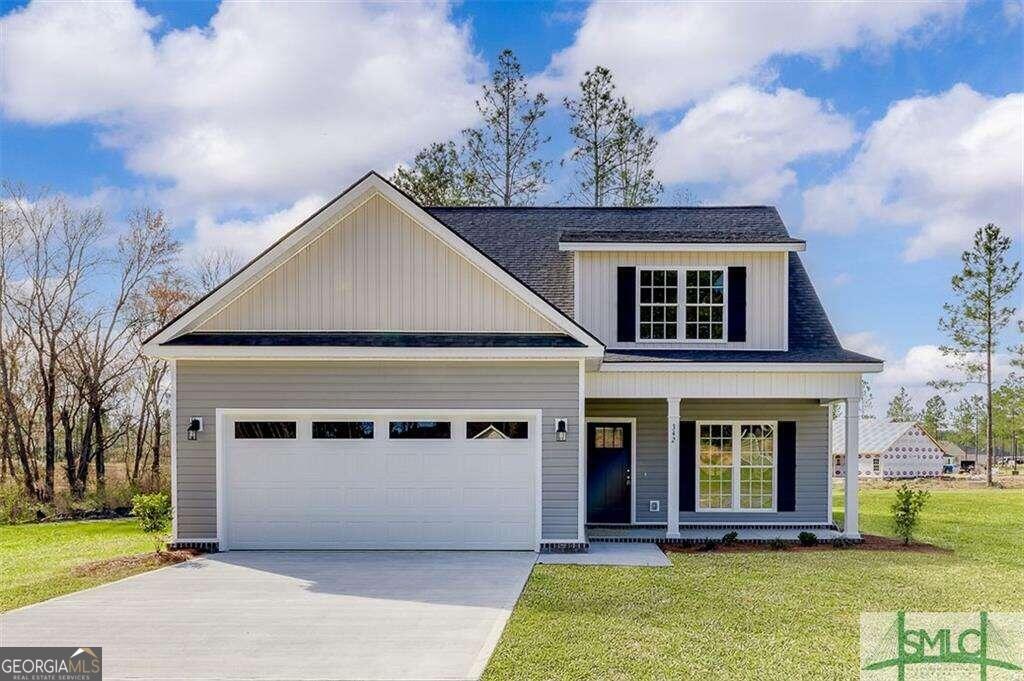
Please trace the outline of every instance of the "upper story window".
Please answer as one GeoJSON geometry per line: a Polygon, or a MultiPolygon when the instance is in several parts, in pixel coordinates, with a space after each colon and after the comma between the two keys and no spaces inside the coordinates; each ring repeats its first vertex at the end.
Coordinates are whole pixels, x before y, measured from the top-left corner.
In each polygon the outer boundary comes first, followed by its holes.
{"type": "Polygon", "coordinates": [[[646,269],[640,269],[639,296],[639,339],[645,341],[655,340],[720,341],[725,340],[725,269],[646,269]],[[680,283],[683,290],[680,297],[680,283]]]}
{"type": "Polygon", "coordinates": [[[685,339],[690,340],[724,340],[724,330],[725,277],[723,270],[717,269],[686,270],[685,313],[685,339]]]}
{"type": "Polygon", "coordinates": [[[678,335],[678,272],[674,270],[654,270],[646,269],[640,271],[640,339],[647,340],[676,339],[678,335]]]}

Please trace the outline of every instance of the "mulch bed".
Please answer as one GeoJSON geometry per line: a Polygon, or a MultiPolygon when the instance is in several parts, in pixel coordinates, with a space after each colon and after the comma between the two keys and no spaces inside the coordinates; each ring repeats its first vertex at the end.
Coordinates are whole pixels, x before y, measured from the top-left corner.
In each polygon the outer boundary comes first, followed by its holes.
{"type": "Polygon", "coordinates": [[[76,566],[71,571],[73,576],[80,577],[87,577],[118,573],[142,567],[155,567],[179,563],[193,559],[204,552],[194,549],[176,549],[164,551],[138,554],[91,562],[76,566]]]}
{"type": "Polygon", "coordinates": [[[846,550],[877,551],[896,551],[932,554],[952,554],[953,550],[921,542],[912,542],[908,545],[904,545],[901,539],[865,534],[861,543],[853,544],[840,549],[827,542],[810,546],[803,546],[797,543],[787,543],[785,549],[774,548],[767,543],[742,542],[726,545],[718,543],[712,551],[707,551],[702,544],[691,545],[669,544],[658,544],[664,552],[695,553],[713,552],[730,553],[741,553],[782,551],[803,552],[846,550]]]}

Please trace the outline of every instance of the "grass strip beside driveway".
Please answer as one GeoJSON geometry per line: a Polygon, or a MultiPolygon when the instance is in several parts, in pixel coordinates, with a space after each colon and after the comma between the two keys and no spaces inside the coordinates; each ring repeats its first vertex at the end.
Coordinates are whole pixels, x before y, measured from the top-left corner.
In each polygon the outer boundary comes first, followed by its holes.
{"type": "Polygon", "coordinates": [[[109,569],[81,569],[86,565],[98,561],[153,552],[152,538],[143,533],[134,519],[116,520],[75,521],[16,525],[0,525],[0,613],[12,609],[149,570],[164,564],[157,560],[122,561],[111,565],[109,569]]]}

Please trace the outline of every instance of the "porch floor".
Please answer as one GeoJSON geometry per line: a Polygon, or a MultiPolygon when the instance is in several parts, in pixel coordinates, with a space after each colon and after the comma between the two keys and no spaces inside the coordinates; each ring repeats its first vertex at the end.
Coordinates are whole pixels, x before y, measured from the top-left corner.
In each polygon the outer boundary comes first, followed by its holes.
{"type": "Polygon", "coordinates": [[[587,527],[587,537],[589,542],[652,542],[689,543],[705,541],[709,539],[720,540],[724,534],[735,530],[740,541],[767,542],[778,538],[787,541],[797,541],[800,531],[812,531],[820,541],[830,541],[837,537],[843,533],[831,527],[756,528],[728,527],[680,527],[680,538],[667,540],[665,527],[587,527]]]}

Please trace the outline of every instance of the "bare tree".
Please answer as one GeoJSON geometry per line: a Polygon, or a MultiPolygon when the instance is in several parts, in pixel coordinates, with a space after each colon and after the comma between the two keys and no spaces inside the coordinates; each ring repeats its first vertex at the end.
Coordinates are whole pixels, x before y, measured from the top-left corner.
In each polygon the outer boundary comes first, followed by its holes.
{"type": "Polygon", "coordinates": [[[105,432],[108,401],[122,392],[123,385],[139,360],[141,347],[134,331],[143,322],[133,314],[137,309],[131,304],[138,291],[149,286],[154,278],[176,255],[179,248],[162,213],[144,209],[129,215],[127,232],[118,240],[115,251],[101,261],[103,266],[111,269],[115,283],[114,294],[106,304],[96,306],[75,336],[73,357],[83,380],[83,395],[92,437],[92,447],[83,446],[79,456],[77,481],[79,490],[85,488],[90,460],[95,463],[97,490],[102,491],[105,484],[105,451],[110,442],[119,438],[119,434],[105,432]]]}
{"type": "Polygon", "coordinates": [[[10,260],[5,268],[6,290],[1,303],[4,315],[33,350],[35,368],[40,381],[43,423],[45,472],[42,492],[36,491],[40,499],[52,499],[54,491],[54,473],[56,458],[56,404],[62,381],[61,359],[68,346],[68,330],[79,314],[83,294],[83,276],[93,265],[91,252],[99,237],[103,222],[99,211],[74,211],[62,197],[43,194],[29,198],[22,188],[7,184],[4,213],[10,210],[11,230],[18,237],[10,241],[10,260]]]}
{"type": "Polygon", "coordinates": [[[244,265],[245,261],[239,252],[227,247],[203,251],[193,260],[191,276],[198,294],[204,295],[224,282],[244,265]]]}

